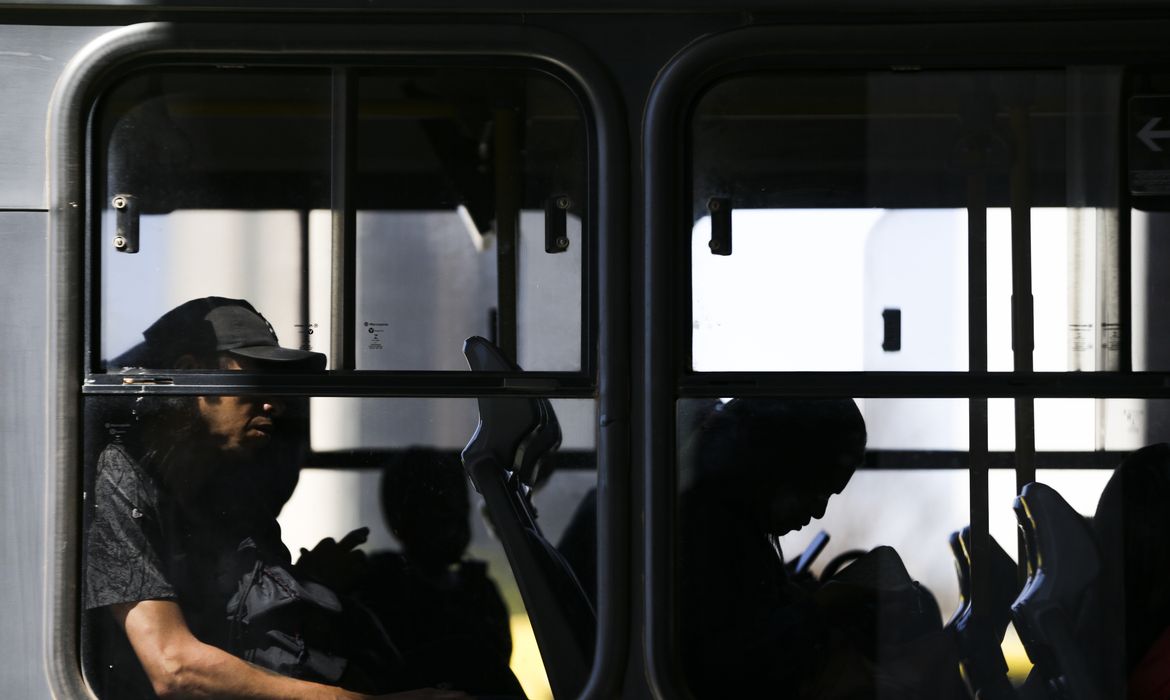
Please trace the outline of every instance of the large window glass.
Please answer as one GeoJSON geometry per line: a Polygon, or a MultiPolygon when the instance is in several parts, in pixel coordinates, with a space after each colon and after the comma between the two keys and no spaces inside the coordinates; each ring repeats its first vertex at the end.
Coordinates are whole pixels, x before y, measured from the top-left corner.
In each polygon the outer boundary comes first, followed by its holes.
{"type": "Polygon", "coordinates": [[[792,697],[967,698],[968,687],[983,697],[1012,697],[1012,685],[1090,688],[1101,697],[1120,696],[1170,622],[1166,607],[1147,597],[1170,583],[1157,512],[1170,492],[1170,434],[1166,418],[1160,222],[1169,190],[1157,127],[1170,113],[1161,74],[1113,67],[984,71],[908,67],[875,71],[757,72],[721,78],[698,95],[686,127],[689,180],[675,251],[688,264],[679,288],[679,365],[675,378],[676,658],[681,677],[700,698],[750,693],[761,687],[792,689],[792,697]]]}
{"type": "Polygon", "coordinates": [[[477,64],[398,67],[231,64],[213,66],[165,65],[137,69],[111,81],[95,105],[90,126],[91,184],[83,449],[82,661],[89,683],[101,698],[148,697],[172,681],[143,630],[186,628],[198,641],[239,658],[218,661],[201,692],[220,696],[244,683],[311,682],[372,694],[436,686],[494,698],[572,696],[589,677],[596,629],[597,475],[594,305],[586,298],[595,246],[587,157],[587,116],[577,95],[559,78],[538,70],[477,64]]]}

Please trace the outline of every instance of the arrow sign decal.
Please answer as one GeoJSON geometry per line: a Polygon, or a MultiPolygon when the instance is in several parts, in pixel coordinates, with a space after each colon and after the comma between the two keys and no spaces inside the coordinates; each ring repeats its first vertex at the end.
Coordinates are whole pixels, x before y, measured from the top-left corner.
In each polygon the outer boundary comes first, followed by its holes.
{"type": "Polygon", "coordinates": [[[1156,143],[1155,139],[1170,138],[1170,130],[1156,130],[1156,128],[1161,121],[1161,117],[1154,117],[1147,122],[1137,134],[1138,138],[1153,152],[1161,152],[1164,150],[1156,143]]]}
{"type": "Polygon", "coordinates": [[[1124,137],[1128,158],[1126,163],[1129,192],[1134,196],[1166,198],[1170,202],[1170,91],[1165,94],[1133,95],[1126,102],[1125,128],[1128,135],[1124,137]]]}

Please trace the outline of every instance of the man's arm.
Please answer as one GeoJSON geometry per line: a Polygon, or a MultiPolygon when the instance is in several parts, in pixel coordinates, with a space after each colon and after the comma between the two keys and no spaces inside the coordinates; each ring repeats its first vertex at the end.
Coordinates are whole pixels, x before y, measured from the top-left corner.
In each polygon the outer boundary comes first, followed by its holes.
{"type": "MultiPolygon", "coordinates": [[[[172,601],[147,600],[134,603],[112,605],[111,611],[126,634],[156,693],[162,698],[236,698],[254,700],[361,700],[371,697],[340,688],[286,677],[250,664],[220,648],[201,642],[190,632],[178,604],[172,601]]],[[[463,693],[425,689],[386,696],[387,700],[466,698],[463,693]]]]}

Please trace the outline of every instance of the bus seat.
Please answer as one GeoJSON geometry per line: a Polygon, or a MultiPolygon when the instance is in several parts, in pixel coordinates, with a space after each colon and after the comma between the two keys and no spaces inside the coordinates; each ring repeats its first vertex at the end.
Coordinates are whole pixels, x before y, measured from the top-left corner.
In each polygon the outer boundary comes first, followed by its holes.
{"type": "Polygon", "coordinates": [[[560,425],[549,401],[544,398],[538,398],[537,403],[540,414],[540,419],[536,428],[522,444],[517,454],[515,467],[520,480],[529,486],[536,487],[545,475],[543,468],[543,457],[551,453],[560,447],[562,436],[560,425]]]}
{"type": "Polygon", "coordinates": [[[1092,657],[1088,655],[1079,640],[1078,631],[1086,628],[1091,617],[1099,614],[1095,589],[1099,581],[1101,558],[1090,526],[1055,490],[1041,483],[1030,483],[1025,486],[1013,505],[1025,542],[1029,578],[1012,608],[1017,631],[1034,666],[1033,672],[1043,680],[1053,698],[1061,700],[1104,700],[1092,657]]]}
{"type": "MultiPolygon", "coordinates": [[[[484,501],[494,529],[504,548],[526,606],[554,696],[575,697],[583,688],[591,670],[596,624],[595,611],[571,568],[541,532],[530,499],[531,486],[538,476],[542,458],[560,445],[561,431],[550,403],[545,398],[480,396],[478,427],[462,453],[465,469],[484,501]]],[[[481,337],[471,337],[464,343],[464,353],[472,371],[516,371],[520,368],[503,355],[497,347],[481,337]]]]}
{"type": "Polygon", "coordinates": [[[1002,652],[1001,645],[1011,614],[1011,605],[1019,589],[1015,574],[1015,564],[1009,555],[992,539],[990,549],[991,603],[980,612],[973,605],[971,590],[972,551],[970,526],[951,534],[949,542],[955,561],[960,593],[960,603],[945,627],[955,636],[959,650],[960,660],[974,695],[982,700],[1009,700],[1016,697],[1007,675],[1008,668],[1002,652]]]}

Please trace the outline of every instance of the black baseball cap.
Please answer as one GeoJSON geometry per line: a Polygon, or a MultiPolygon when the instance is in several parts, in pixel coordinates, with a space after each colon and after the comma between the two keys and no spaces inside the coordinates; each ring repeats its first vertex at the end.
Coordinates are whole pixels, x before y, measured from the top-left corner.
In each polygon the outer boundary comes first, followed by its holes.
{"type": "Polygon", "coordinates": [[[186,354],[204,357],[214,354],[224,353],[259,363],[268,370],[319,372],[325,370],[326,356],[320,353],[280,346],[271,324],[246,300],[219,297],[207,297],[188,301],[166,313],[142,333],[145,341],[111,363],[122,366],[173,367],[176,360],[186,354]]]}

